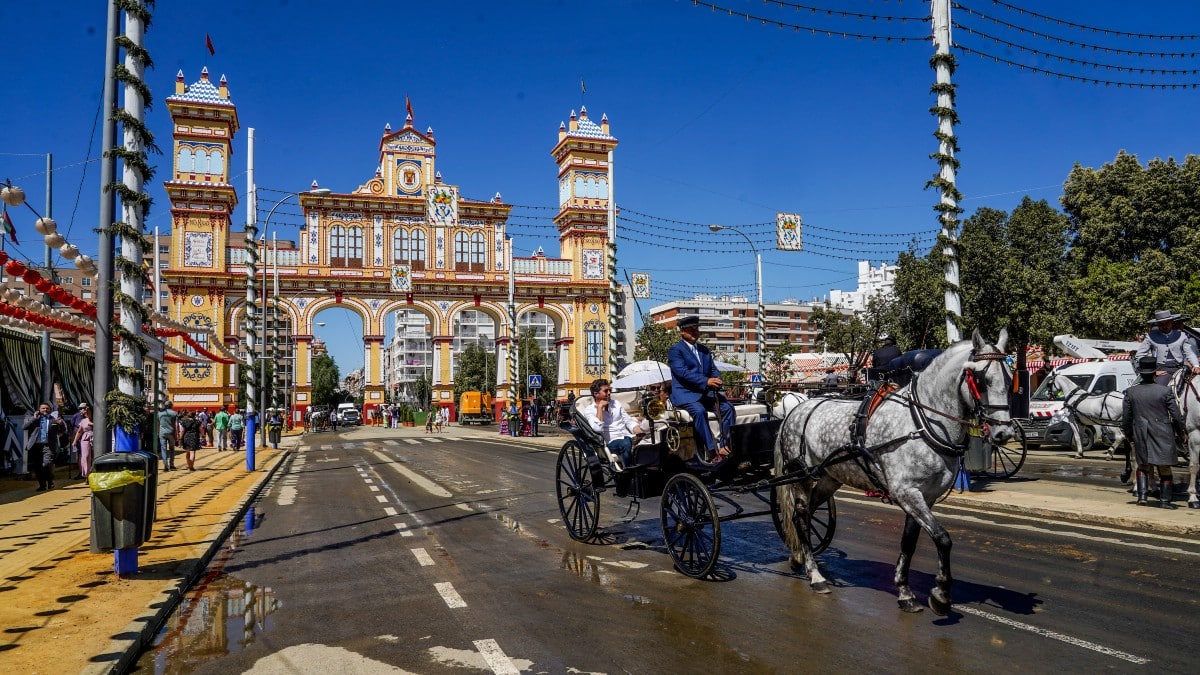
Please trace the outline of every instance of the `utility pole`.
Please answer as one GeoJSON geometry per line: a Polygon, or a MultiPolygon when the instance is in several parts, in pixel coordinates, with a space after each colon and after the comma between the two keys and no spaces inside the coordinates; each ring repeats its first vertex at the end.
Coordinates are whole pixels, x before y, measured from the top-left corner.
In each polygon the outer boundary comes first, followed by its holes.
{"type": "Polygon", "coordinates": [[[935,52],[934,60],[936,76],[934,90],[937,94],[938,131],[939,149],[936,157],[941,165],[935,184],[941,189],[941,200],[937,208],[942,226],[945,282],[946,335],[949,343],[953,344],[962,338],[957,323],[962,314],[959,292],[959,268],[956,248],[958,225],[957,215],[961,210],[957,204],[961,196],[956,187],[956,161],[954,155],[957,149],[954,126],[956,116],[954,110],[954,87],[950,79],[954,69],[954,58],[951,52],[951,0],[931,0],[931,11],[935,52]]]}
{"type": "MultiPolygon", "coordinates": [[[[41,341],[41,349],[43,361],[42,376],[42,402],[47,402],[54,406],[53,393],[52,356],[50,331],[48,327],[42,334],[41,341]]],[[[52,219],[52,168],[53,164],[51,152],[46,154],[46,197],[45,218],[52,219]]],[[[53,284],[59,282],[51,265],[52,249],[47,243],[44,247],[44,263],[48,280],[53,284]]],[[[42,302],[48,307],[53,307],[54,301],[47,292],[42,298],[42,302]]]]}
{"type": "MultiPolygon", "coordinates": [[[[99,239],[97,259],[96,317],[95,326],[95,360],[93,380],[93,424],[102,432],[94,435],[94,456],[99,457],[111,451],[110,435],[106,432],[108,412],[106,396],[111,388],[113,341],[110,322],[114,316],[112,291],[114,239],[111,229],[115,213],[115,193],[108,188],[114,181],[116,158],[114,154],[101,158],[100,172],[99,239]]],[[[115,147],[116,125],[116,87],[115,72],[118,55],[117,37],[120,23],[119,10],[116,0],[108,0],[108,12],[105,39],[105,66],[102,107],[104,118],[102,129],[102,155],[115,147]]]]}

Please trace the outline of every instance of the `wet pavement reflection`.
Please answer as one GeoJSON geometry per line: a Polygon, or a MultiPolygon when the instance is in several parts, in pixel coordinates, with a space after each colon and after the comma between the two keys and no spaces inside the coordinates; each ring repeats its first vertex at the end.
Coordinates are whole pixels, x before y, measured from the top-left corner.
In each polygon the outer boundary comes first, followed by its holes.
{"type": "Polygon", "coordinates": [[[283,606],[270,587],[261,587],[223,572],[232,556],[253,533],[263,514],[256,506],[249,511],[201,579],[186,596],[156,636],[151,648],[144,652],[132,671],[142,673],[173,673],[190,672],[209,662],[240,651],[255,643],[261,635],[272,628],[272,615],[283,606]]]}

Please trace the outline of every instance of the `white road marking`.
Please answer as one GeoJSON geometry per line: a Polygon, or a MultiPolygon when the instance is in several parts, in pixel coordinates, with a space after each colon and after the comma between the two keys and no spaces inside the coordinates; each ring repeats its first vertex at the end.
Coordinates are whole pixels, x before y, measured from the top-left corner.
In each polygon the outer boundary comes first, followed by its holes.
{"type": "Polygon", "coordinates": [[[498,675],[517,675],[521,672],[503,652],[495,640],[489,639],[485,640],[475,640],[474,644],[486,661],[491,670],[498,675]]]}
{"type": "Polygon", "coordinates": [[[1052,639],[1094,651],[1101,654],[1141,665],[1149,663],[1148,659],[1074,637],[1021,622],[964,605],[954,605],[955,610],[1033,633],[1040,636],[1052,639]]]}
{"type": "Polygon", "coordinates": [[[281,487],[276,501],[277,505],[284,506],[294,504],[297,496],[297,488],[292,484],[285,483],[281,487]]]}
{"type": "Polygon", "coordinates": [[[469,504],[465,503],[460,503],[455,506],[459,509],[469,512],[473,512],[474,510],[469,504]]]}
{"type": "Polygon", "coordinates": [[[397,512],[395,508],[391,507],[385,507],[384,511],[386,515],[391,516],[396,516],[397,512]]]}
{"type": "Polygon", "coordinates": [[[388,502],[388,498],[384,495],[377,495],[376,498],[378,502],[382,503],[386,503],[388,502]]]}
{"type": "Polygon", "coordinates": [[[374,492],[378,492],[380,490],[379,486],[371,485],[367,487],[369,487],[370,491],[374,492]]]}
{"type": "Polygon", "coordinates": [[[432,438],[427,438],[423,440],[430,442],[431,443],[439,443],[443,442],[442,439],[434,438],[430,437],[432,438]]]}
{"type": "Polygon", "coordinates": [[[415,548],[411,550],[414,555],[421,566],[434,566],[435,562],[434,561],[424,548],[415,548]]]}
{"type": "Polygon", "coordinates": [[[422,476],[405,467],[390,457],[381,452],[373,452],[378,458],[394,468],[398,472],[432,495],[440,497],[452,497],[453,495],[448,491],[422,476]]]}
{"type": "Polygon", "coordinates": [[[405,443],[412,445],[417,445],[421,444],[421,441],[417,439],[404,439],[405,443]]]}
{"type": "Polygon", "coordinates": [[[459,608],[465,608],[467,605],[455,590],[450,582],[440,582],[435,584],[436,589],[450,609],[459,608]]]}
{"type": "Polygon", "coordinates": [[[365,478],[364,481],[364,483],[370,485],[371,483],[372,485],[374,481],[373,480],[369,478],[365,478]]]}
{"type": "Polygon", "coordinates": [[[402,523],[395,523],[394,526],[400,533],[402,537],[408,537],[412,536],[412,532],[408,529],[406,524],[402,523]]]}

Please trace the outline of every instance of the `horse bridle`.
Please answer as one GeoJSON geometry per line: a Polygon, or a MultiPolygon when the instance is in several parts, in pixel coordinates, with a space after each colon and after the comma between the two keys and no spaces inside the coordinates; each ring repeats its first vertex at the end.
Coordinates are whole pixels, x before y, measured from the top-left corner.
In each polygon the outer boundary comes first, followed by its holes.
{"type": "MultiPolygon", "coordinates": [[[[969,366],[964,367],[963,378],[967,384],[968,390],[974,404],[974,418],[985,424],[1006,424],[1011,423],[1011,418],[1007,420],[1001,420],[987,413],[991,411],[1002,411],[1009,414],[1010,408],[1008,398],[1001,404],[983,402],[979,386],[992,362],[1004,362],[1007,356],[1000,352],[986,352],[979,354],[972,353],[969,362],[984,361],[988,362],[981,372],[976,371],[969,366]]],[[[1006,376],[1006,391],[1011,384],[1011,378],[1006,376]]]]}
{"type": "MultiPolygon", "coordinates": [[[[925,413],[929,412],[957,423],[965,427],[980,426],[987,424],[1009,424],[1012,420],[1001,420],[988,412],[1010,411],[1007,397],[1002,404],[985,403],[979,386],[990,366],[990,362],[981,372],[977,372],[969,366],[965,366],[959,381],[959,389],[965,382],[973,405],[971,418],[962,418],[923,403],[919,400],[918,381],[918,374],[914,374],[913,380],[909,387],[909,398],[913,419],[920,433],[931,447],[948,455],[959,456],[965,453],[966,445],[964,440],[956,443],[946,439],[940,438],[934,433],[933,426],[925,413]]],[[[973,363],[978,361],[999,362],[1006,360],[1006,355],[1000,352],[986,352],[977,354],[973,351],[968,358],[968,363],[973,363]]]]}

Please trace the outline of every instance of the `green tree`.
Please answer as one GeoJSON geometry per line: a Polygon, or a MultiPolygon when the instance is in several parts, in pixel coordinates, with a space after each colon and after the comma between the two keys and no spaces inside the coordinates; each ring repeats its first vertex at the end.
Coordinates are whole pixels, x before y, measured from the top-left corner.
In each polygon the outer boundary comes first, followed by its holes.
{"type": "Polygon", "coordinates": [[[944,257],[936,246],[927,255],[919,256],[913,248],[899,255],[893,290],[898,308],[894,318],[895,324],[894,336],[902,349],[921,349],[941,347],[946,345],[945,319],[946,315],[944,293],[945,286],[944,271],[944,257]]]}
{"type": "Polygon", "coordinates": [[[432,403],[432,383],[430,379],[426,374],[423,373],[413,384],[413,392],[417,403],[420,408],[426,410],[430,410],[432,403]]]}
{"type": "Polygon", "coordinates": [[[455,387],[454,396],[455,400],[459,400],[464,391],[480,391],[495,394],[496,357],[490,354],[480,344],[469,344],[458,356],[455,369],[454,383],[455,387]]]}
{"type": "Polygon", "coordinates": [[[1153,159],[1143,167],[1136,156],[1121,151],[1113,161],[1097,170],[1076,165],[1065,183],[1062,204],[1067,216],[1071,244],[1067,259],[1071,279],[1067,310],[1075,333],[1085,336],[1129,338],[1144,330],[1145,319],[1153,310],[1168,309],[1194,315],[1199,310],[1200,268],[1200,157],[1189,155],[1182,161],[1153,159]]]}
{"type": "Polygon", "coordinates": [[[1007,323],[1009,311],[1006,264],[1010,257],[1007,234],[1008,216],[1004,211],[983,207],[963,222],[957,248],[960,265],[960,295],[963,315],[961,327],[963,335],[969,335],[978,328],[983,335],[996,336],[1007,323]]]}
{"type": "Polygon", "coordinates": [[[819,332],[816,342],[822,344],[826,351],[836,352],[845,355],[850,368],[850,378],[857,377],[858,370],[862,368],[873,349],[875,336],[861,318],[855,313],[827,306],[815,307],[808,320],[819,332]]]}
{"type": "Polygon", "coordinates": [[[536,391],[538,399],[543,403],[547,403],[554,398],[556,392],[557,374],[557,362],[546,353],[537,339],[535,329],[529,328],[519,335],[518,340],[517,358],[519,389],[527,397],[534,395],[534,390],[528,390],[528,376],[532,374],[541,376],[543,387],[536,391]]]}
{"type": "Polygon", "coordinates": [[[256,359],[254,369],[239,368],[238,407],[244,409],[246,402],[246,395],[247,385],[251,383],[249,378],[253,377],[252,385],[255,392],[255,397],[254,405],[256,410],[260,409],[263,398],[262,375],[264,368],[266,372],[266,382],[269,389],[267,393],[267,401],[270,406],[272,399],[272,393],[270,389],[275,381],[275,370],[274,363],[268,360],[256,359]]]}
{"type": "MultiPolygon", "coordinates": [[[[1034,201],[1027,197],[1013,211],[1008,220],[1006,236],[1010,252],[1003,275],[1006,280],[1007,313],[1006,322],[1011,344],[1017,347],[1018,367],[1024,366],[1025,349],[1031,344],[1051,345],[1053,336],[1069,331],[1065,307],[1064,279],[1066,275],[1067,218],[1044,200],[1034,201]]],[[[997,338],[998,331],[986,333],[988,338],[997,338]]]]}
{"type": "Polygon", "coordinates": [[[337,390],[340,374],[337,366],[332,357],[328,355],[322,355],[312,358],[312,404],[334,406],[342,400],[337,390]]]}
{"type": "Polygon", "coordinates": [[[784,342],[778,345],[768,348],[763,361],[763,377],[765,386],[776,387],[788,381],[793,373],[793,362],[789,357],[800,349],[796,346],[789,342],[784,342]]]}
{"type": "Polygon", "coordinates": [[[656,323],[647,315],[642,318],[642,326],[636,334],[635,360],[652,360],[665,363],[668,359],[668,354],[670,347],[680,340],[680,335],[677,329],[664,327],[656,323]]]}

